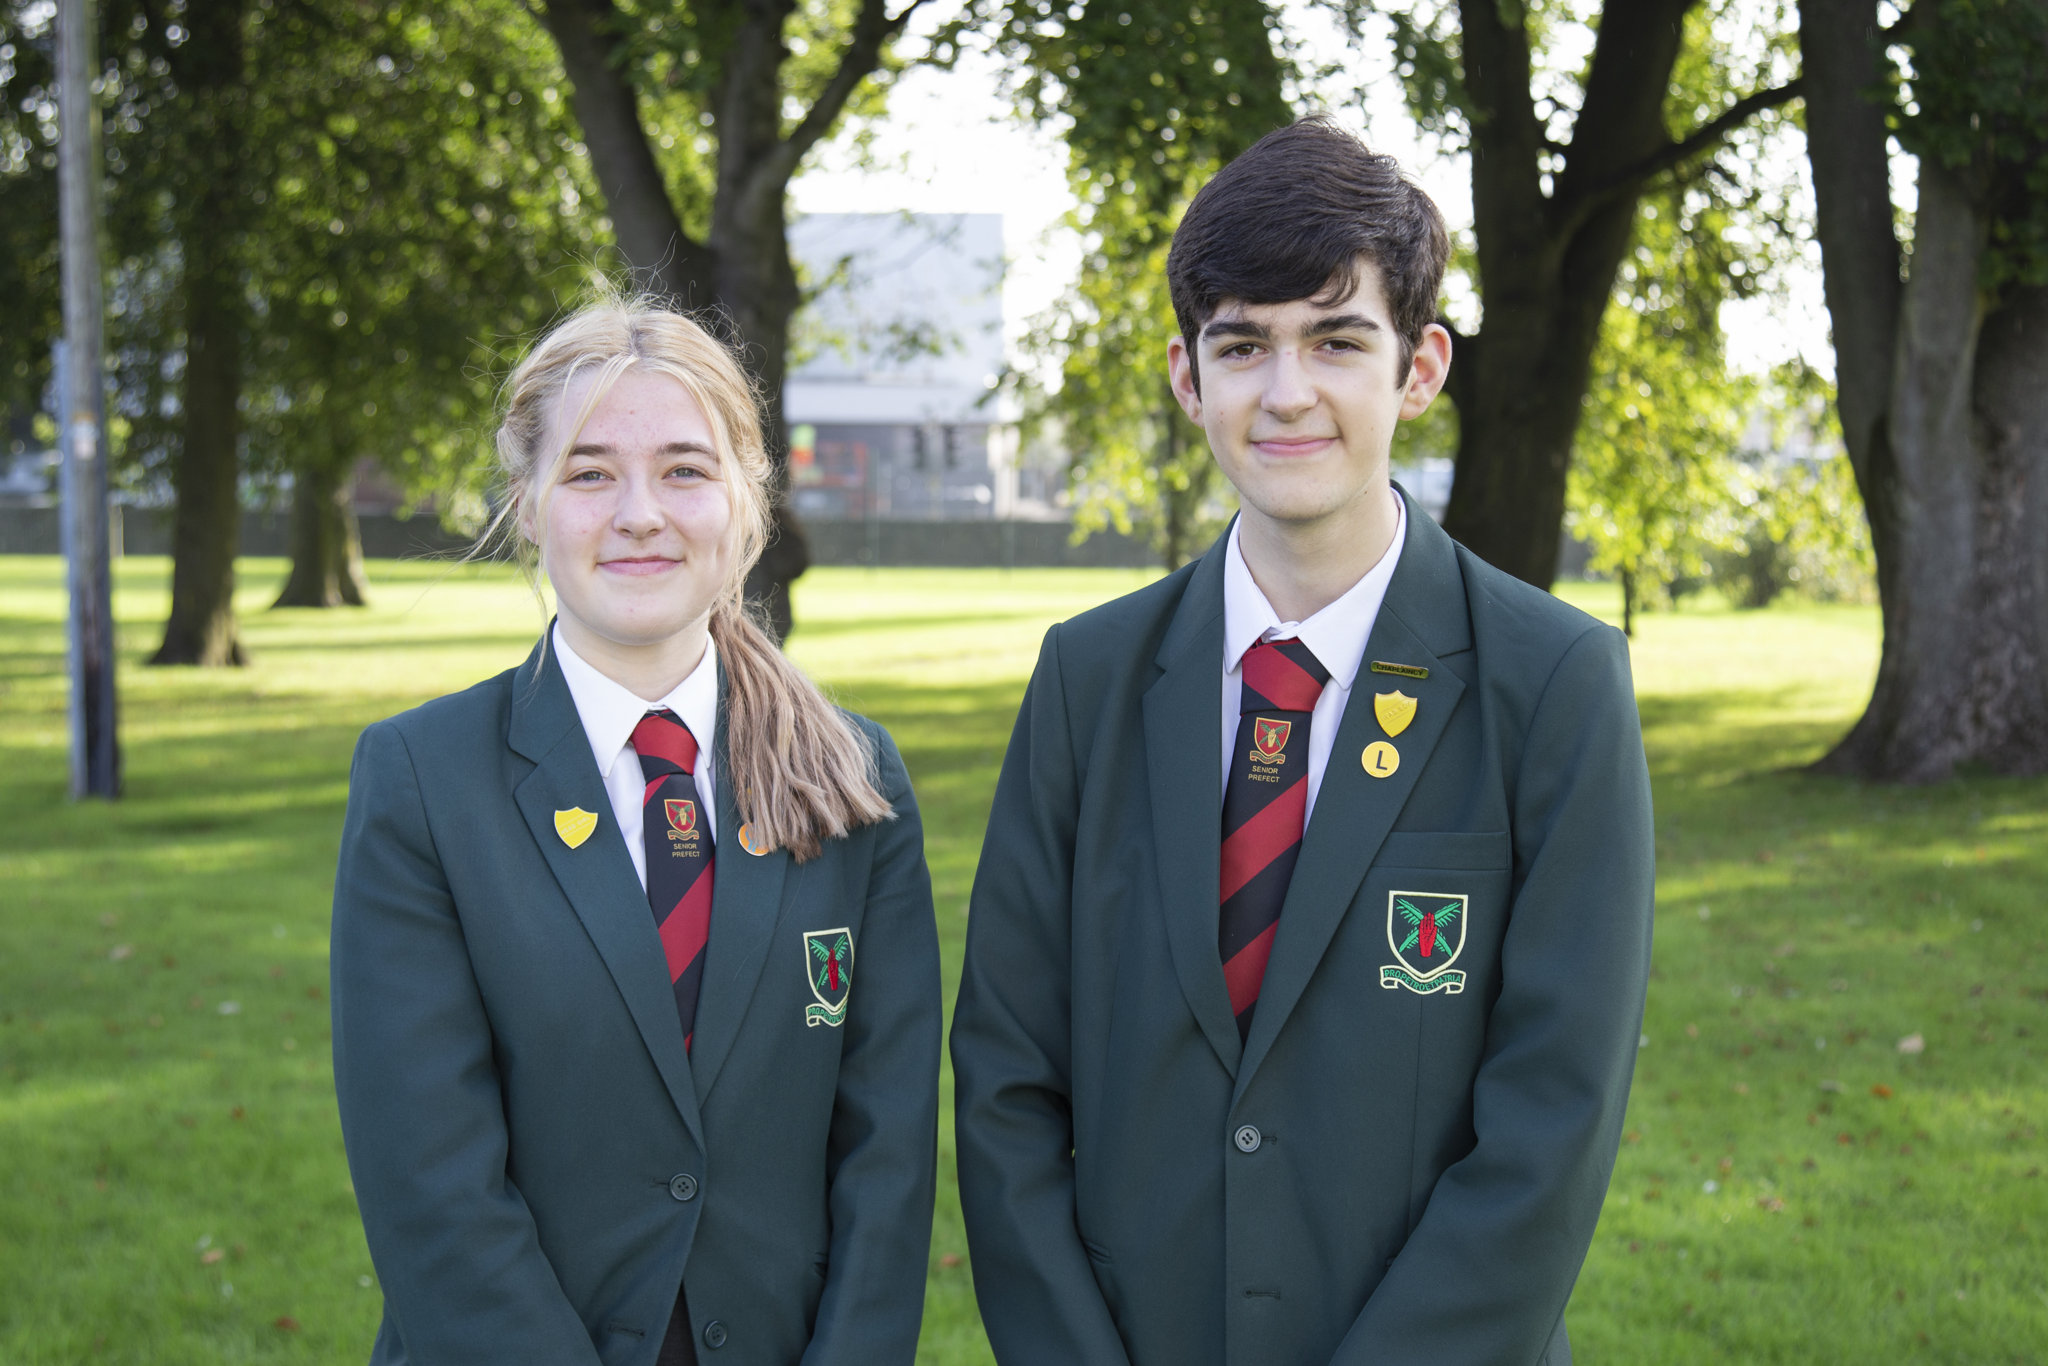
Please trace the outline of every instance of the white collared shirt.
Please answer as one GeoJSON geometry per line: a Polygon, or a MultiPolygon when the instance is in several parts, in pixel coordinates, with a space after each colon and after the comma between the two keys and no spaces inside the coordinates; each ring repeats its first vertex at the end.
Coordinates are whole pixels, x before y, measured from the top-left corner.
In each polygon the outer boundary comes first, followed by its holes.
{"type": "Polygon", "coordinates": [[[637,875],[644,889],[646,880],[643,822],[645,782],[637,754],[629,747],[632,732],[647,712],[668,708],[687,726],[700,747],[694,777],[700,799],[701,817],[715,842],[717,837],[714,774],[714,742],[717,713],[717,659],[715,646],[707,639],[704,655],[697,667],[662,700],[647,702],[582,659],[567,644],[557,622],[551,640],[637,875]]]}
{"type": "Polygon", "coordinates": [[[1240,550],[1238,523],[1233,523],[1224,552],[1224,649],[1222,681],[1222,781],[1226,788],[1241,717],[1242,657],[1259,640],[1299,638],[1331,674],[1312,713],[1309,738],[1307,810],[1312,812],[1339,725],[1365,649],[1406,538],[1406,501],[1392,491],[1398,520],[1388,549],[1352,588],[1304,621],[1282,623],[1252,577],[1240,550]]]}

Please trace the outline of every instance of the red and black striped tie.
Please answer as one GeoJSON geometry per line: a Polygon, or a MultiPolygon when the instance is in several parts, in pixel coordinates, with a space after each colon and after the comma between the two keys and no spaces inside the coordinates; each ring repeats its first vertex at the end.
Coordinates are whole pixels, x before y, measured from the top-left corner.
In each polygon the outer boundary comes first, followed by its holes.
{"type": "Polygon", "coordinates": [[[643,797],[643,831],[647,894],[663,946],[687,1048],[690,1044],[704,969],[713,891],[713,842],[693,777],[699,746],[689,730],[670,710],[647,712],[632,732],[631,743],[640,761],[646,784],[643,797]]]}
{"type": "Polygon", "coordinates": [[[1302,642],[1261,640],[1243,656],[1241,715],[1224,796],[1220,891],[1219,944],[1230,1001],[1241,1039],[1248,1035],[1290,878],[1299,854],[1307,808],[1309,733],[1313,710],[1330,675],[1302,642]]]}

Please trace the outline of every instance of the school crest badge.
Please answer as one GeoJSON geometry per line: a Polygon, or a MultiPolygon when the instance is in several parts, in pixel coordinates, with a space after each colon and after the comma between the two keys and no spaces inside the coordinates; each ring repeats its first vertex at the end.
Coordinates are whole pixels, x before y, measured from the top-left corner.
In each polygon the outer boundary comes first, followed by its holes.
{"type": "Polygon", "coordinates": [[[1284,750],[1291,731],[1292,721],[1261,718],[1255,718],[1254,729],[1254,740],[1259,756],[1269,761],[1275,760],[1284,750]]]}
{"type": "Polygon", "coordinates": [[[805,933],[806,965],[810,987],[816,1003],[805,1007],[807,1028],[822,1025],[837,1027],[844,1022],[850,990],[854,956],[850,933],[846,927],[805,933]]]}
{"type": "Polygon", "coordinates": [[[1464,946],[1469,897],[1465,894],[1454,894],[1395,891],[1389,892],[1388,941],[1397,961],[1381,967],[1381,984],[1384,989],[1404,988],[1422,994],[1462,994],[1467,974],[1452,967],[1464,946]]]}
{"type": "Polygon", "coordinates": [[[696,803],[689,799],[665,799],[663,804],[665,813],[671,829],[678,834],[686,835],[694,831],[697,821],[696,803]]]}

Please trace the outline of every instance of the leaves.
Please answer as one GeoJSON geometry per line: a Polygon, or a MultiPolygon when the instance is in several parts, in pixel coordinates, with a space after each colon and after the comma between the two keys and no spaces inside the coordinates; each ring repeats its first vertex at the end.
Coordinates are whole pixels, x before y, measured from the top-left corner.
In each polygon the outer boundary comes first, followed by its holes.
{"type": "Polygon", "coordinates": [[[1264,0],[1199,0],[1194,5],[1090,3],[1070,8],[1041,0],[984,0],[975,11],[992,29],[997,47],[1020,64],[1017,92],[1025,109],[1042,122],[1064,121],[1070,154],[1069,179],[1080,205],[1069,221],[1087,243],[1080,280],[1050,312],[1036,320],[1024,350],[1058,369],[1058,386],[1027,387],[1027,425],[1075,453],[1069,480],[1076,495],[1076,535],[1107,528],[1149,538],[1170,567],[1183,562],[1220,528],[1230,509],[1208,451],[1170,393],[1165,374],[1165,344],[1177,331],[1165,276],[1166,255],[1185,204],[1216,170],[1262,135],[1293,117],[1283,89],[1294,69],[1278,34],[1278,11],[1264,0]]]}

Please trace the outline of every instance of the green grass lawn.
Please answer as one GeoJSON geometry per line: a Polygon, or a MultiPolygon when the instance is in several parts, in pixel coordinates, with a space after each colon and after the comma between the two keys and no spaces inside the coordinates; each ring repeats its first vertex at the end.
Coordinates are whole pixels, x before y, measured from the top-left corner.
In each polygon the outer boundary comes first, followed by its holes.
{"type": "MultiPolygon", "coordinates": [[[[1699,607],[1641,618],[1634,656],[1660,816],[1659,929],[1645,1041],[1614,1189],[1569,1318],[1582,1362],[2048,1361],[2048,1081],[2041,1070],[2048,1029],[2048,783],[1969,778],[1934,790],[1873,790],[1793,773],[1854,716],[1875,665],[1871,609],[1802,606],[1750,614],[1699,607]]],[[[373,564],[374,607],[360,612],[264,611],[283,564],[244,561],[247,670],[206,673],[142,669],[168,601],[163,560],[131,559],[117,569],[127,798],[113,807],[65,802],[62,566],[52,559],[0,558],[0,1286],[0,1363],[357,1362],[366,1356],[379,1299],[348,1185],[332,1100],[325,993],[328,899],[353,738],[366,722],[518,662],[542,621],[526,588],[503,568],[373,564]]],[[[819,571],[799,584],[795,657],[897,735],[921,792],[949,975],[957,970],[968,888],[997,763],[1043,626],[1148,578],[1114,571],[819,571]]],[[[983,1363],[943,1125],[941,1196],[922,1361],[983,1363]]],[[[1567,595],[1612,617],[1615,595],[1592,586],[1567,595]]]]}

